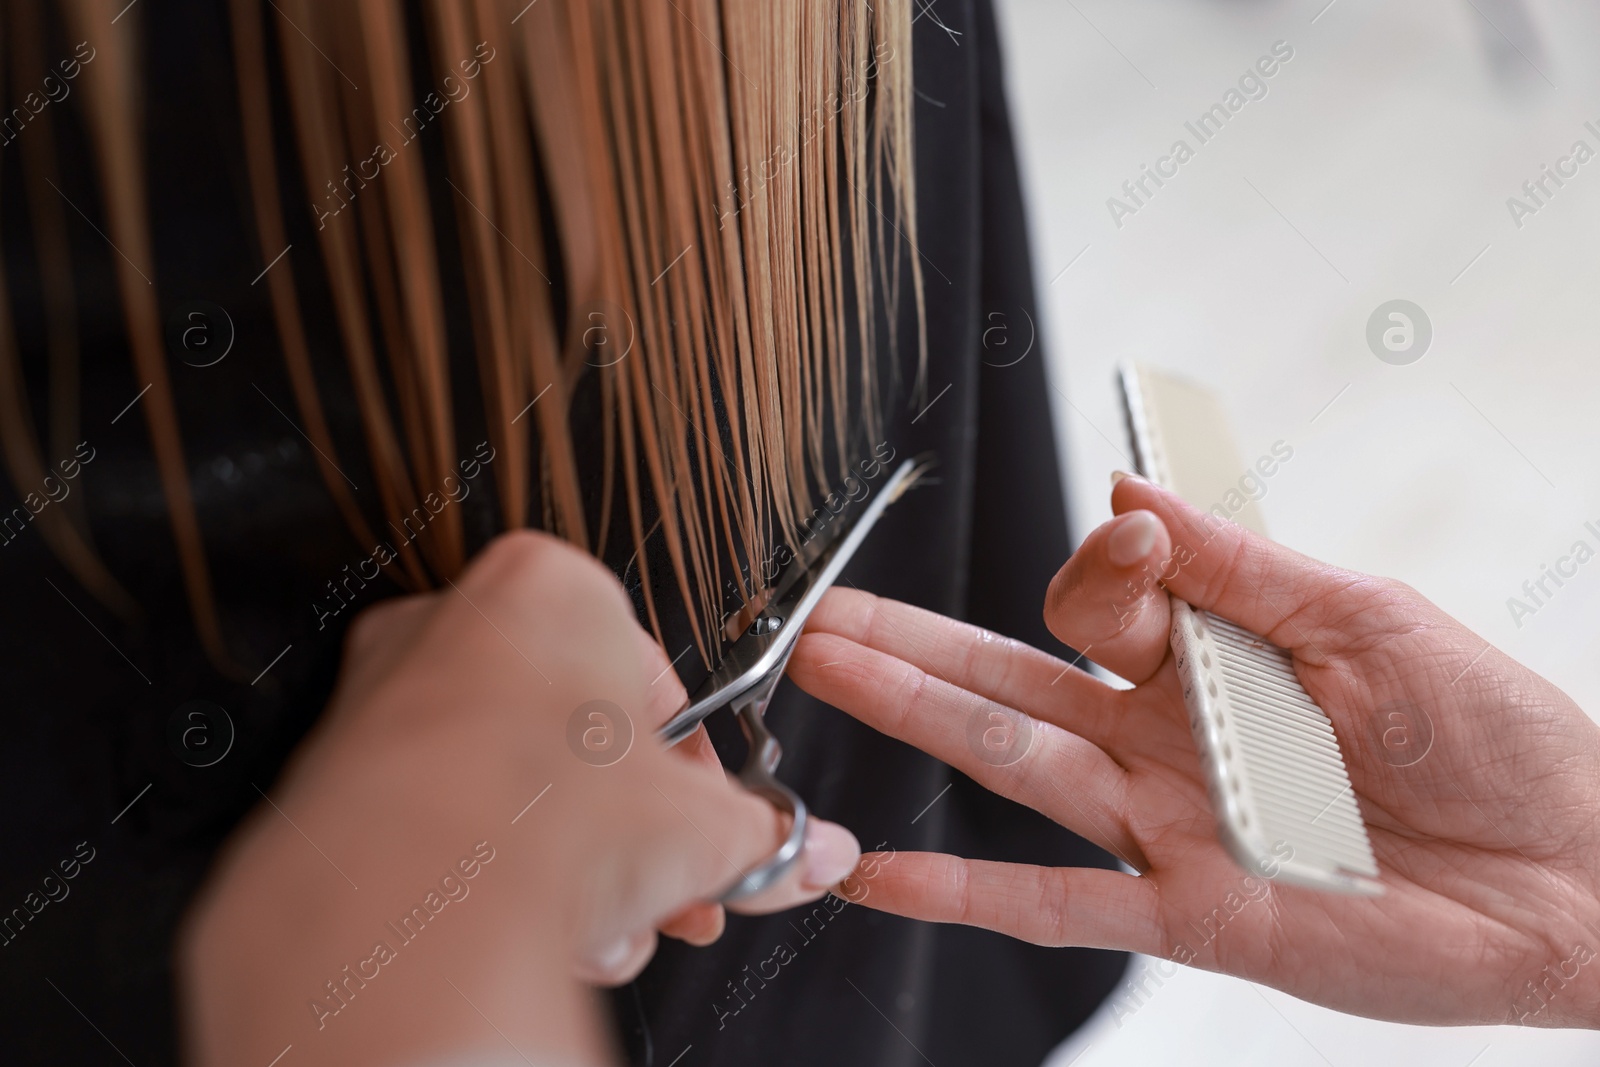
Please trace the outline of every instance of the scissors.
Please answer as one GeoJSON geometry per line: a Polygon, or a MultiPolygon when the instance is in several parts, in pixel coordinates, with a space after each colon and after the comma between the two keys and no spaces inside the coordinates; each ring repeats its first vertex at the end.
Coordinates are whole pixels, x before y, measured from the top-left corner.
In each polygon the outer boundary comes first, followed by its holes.
{"type": "Polygon", "coordinates": [[[758,604],[755,615],[707,680],[657,733],[669,747],[684,739],[706,718],[721,707],[733,707],[749,745],[749,753],[738,777],[742,785],[793,818],[789,832],[775,853],[745,873],[715,900],[723,904],[754,896],[782,879],[800,858],[809,813],[803,800],[774,776],[783,750],[764,722],[765,712],[811,611],[837,579],[886,508],[910,486],[922,468],[915,459],[904,462],[860,514],[848,522],[841,517],[827,533],[813,541],[758,604]]]}

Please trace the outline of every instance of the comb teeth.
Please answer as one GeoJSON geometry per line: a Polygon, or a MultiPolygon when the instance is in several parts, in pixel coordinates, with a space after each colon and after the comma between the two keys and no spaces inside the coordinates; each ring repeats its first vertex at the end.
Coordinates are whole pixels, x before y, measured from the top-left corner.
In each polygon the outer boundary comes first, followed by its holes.
{"type": "Polygon", "coordinates": [[[1192,727],[1225,846],[1244,867],[1302,885],[1351,893],[1381,893],[1377,866],[1331,722],[1300,685],[1288,653],[1231,622],[1174,599],[1172,640],[1192,727]]]}

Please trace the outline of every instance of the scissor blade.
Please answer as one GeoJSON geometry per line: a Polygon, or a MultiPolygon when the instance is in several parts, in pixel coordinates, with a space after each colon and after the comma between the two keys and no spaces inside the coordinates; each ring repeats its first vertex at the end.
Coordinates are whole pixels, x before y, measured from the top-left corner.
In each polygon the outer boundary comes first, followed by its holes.
{"type": "Polygon", "coordinates": [[[883,513],[916,476],[919,466],[915,460],[905,461],[853,521],[838,523],[813,544],[817,549],[787,569],[749,629],[730,645],[723,660],[691,698],[659,731],[659,736],[670,746],[689,734],[703,719],[767,679],[781,673],[807,619],[827,589],[833,585],[883,513]]]}

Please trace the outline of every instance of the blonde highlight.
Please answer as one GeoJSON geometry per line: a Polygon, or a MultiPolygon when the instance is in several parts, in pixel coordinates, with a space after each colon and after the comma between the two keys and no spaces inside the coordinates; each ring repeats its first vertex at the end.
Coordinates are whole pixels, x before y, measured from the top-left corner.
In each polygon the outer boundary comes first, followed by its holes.
{"type": "MultiPolygon", "coordinates": [[[[540,526],[600,555],[620,532],[633,545],[650,623],[662,633],[656,579],[674,587],[704,660],[717,657],[724,586],[752,599],[765,578],[748,565],[802,527],[819,491],[881,432],[885,391],[879,365],[896,366],[903,293],[915,300],[918,385],[926,350],[916,232],[909,3],[904,0],[543,0],[532,7],[507,0],[228,1],[254,235],[265,259],[288,245],[295,200],[283,187],[275,129],[290,129],[316,246],[382,521],[395,529],[454,468],[458,417],[444,257],[462,274],[483,425],[500,459],[493,466],[500,527],[540,526]],[[574,400],[584,388],[598,397],[598,462],[575,440],[574,400]],[[595,314],[631,345],[615,362],[595,359],[595,314]],[[438,121],[444,170],[410,142],[438,121]],[[658,535],[671,575],[652,576],[647,542],[658,535]],[[453,206],[449,220],[436,217],[441,181],[453,206]]],[[[152,386],[144,409],[196,627],[214,663],[229,662],[186,477],[177,414],[165,368],[155,281],[123,262],[116,276],[135,367],[152,386]]],[[[85,109],[112,239],[137,263],[152,264],[132,11],[99,45],[104,58],[85,74],[85,109]]],[[[288,258],[266,274],[266,290],[293,398],[328,491],[353,536],[370,545],[375,529],[344,476],[299,288],[307,273],[288,258]]],[[[459,510],[444,511],[420,539],[400,539],[398,582],[426,589],[464,567],[469,545],[459,510]]],[[[38,462],[37,434],[10,410],[26,403],[7,319],[0,316],[0,444],[20,485],[38,462]]],[[[126,609],[126,595],[98,562],[81,525],[57,515],[50,544],[99,599],[126,609]]],[[[114,0],[64,0],[68,24],[82,35],[112,22],[114,0]]],[[[71,370],[66,339],[52,365],[71,370]]]]}

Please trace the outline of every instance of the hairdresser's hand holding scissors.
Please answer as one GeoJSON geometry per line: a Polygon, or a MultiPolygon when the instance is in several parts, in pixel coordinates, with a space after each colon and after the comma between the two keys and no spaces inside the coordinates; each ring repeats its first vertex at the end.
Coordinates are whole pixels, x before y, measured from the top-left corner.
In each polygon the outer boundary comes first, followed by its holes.
{"type": "MultiPolygon", "coordinates": [[[[726,779],[702,730],[669,752],[654,733],[687,700],[663,653],[636,624],[631,603],[613,576],[591,557],[549,536],[522,532],[497,539],[452,585],[435,594],[393,600],[364,614],[351,633],[335,698],[317,728],[226,851],[192,915],[182,947],[186,1022],[195,1063],[268,1063],[292,1043],[295,1063],[406,1063],[479,1051],[504,1056],[506,1040],[538,1062],[599,1062],[607,1057],[605,1031],[577,980],[612,984],[637,974],[654,952],[657,929],[700,943],[720,935],[723,911],[710,901],[771,854],[787,830],[770,803],[726,779]],[[594,730],[632,733],[616,760],[591,754],[616,739],[585,737],[594,730]]],[[[736,908],[769,912],[818,897],[852,870],[860,849],[846,830],[813,818],[794,870],[736,908]]]]}
{"type": "Polygon", "coordinates": [[[863,904],[909,916],[983,926],[1037,943],[1129,949],[1249,978],[1345,1011],[1414,1022],[1600,1026],[1600,730],[1563,692],[1501,653],[1404,585],[1326,566],[1231,525],[1219,524],[1146,481],[1126,478],[1112,493],[1116,518],[1090,535],[1052,583],[1045,614],[1054,634],[1136,687],[1117,691],[1055,657],[929,613],[856,592],[834,591],[814,615],[790,665],[791,676],[813,694],[957,767],[987,787],[1036,808],[1143,872],[1040,868],[903,852],[877,873],[863,904]],[[1169,606],[1156,574],[1175,595],[1236,622],[1291,651],[1302,684],[1333,721],[1382,872],[1385,895],[1366,899],[1295,888],[1241,871],[1219,843],[1168,644],[1169,606]],[[998,709],[1017,709],[1033,719],[1031,747],[1013,764],[995,767],[968,732],[998,709]]]}

